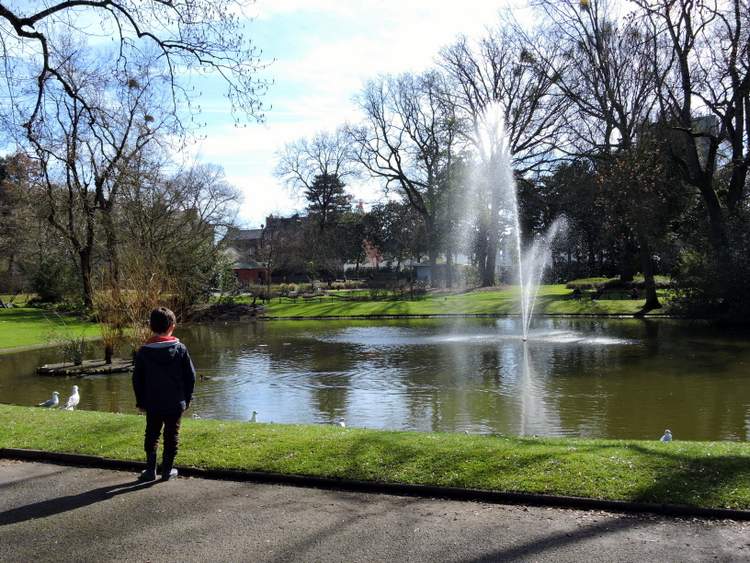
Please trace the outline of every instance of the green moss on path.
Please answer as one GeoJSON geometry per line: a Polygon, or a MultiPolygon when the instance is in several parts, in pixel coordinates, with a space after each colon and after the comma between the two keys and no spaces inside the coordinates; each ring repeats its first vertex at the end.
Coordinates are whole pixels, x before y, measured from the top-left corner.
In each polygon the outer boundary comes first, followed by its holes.
{"type": "MultiPolygon", "coordinates": [[[[750,444],[727,442],[678,442],[516,438],[457,434],[379,431],[316,425],[285,425],[185,419],[178,463],[194,467],[246,470],[399,483],[437,485],[644,502],[682,504],[703,507],[750,509],[750,444]]],[[[95,455],[117,459],[140,460],[144,417],[98,412],[71,412],[0,405],[0,446],[95,455]]]]}

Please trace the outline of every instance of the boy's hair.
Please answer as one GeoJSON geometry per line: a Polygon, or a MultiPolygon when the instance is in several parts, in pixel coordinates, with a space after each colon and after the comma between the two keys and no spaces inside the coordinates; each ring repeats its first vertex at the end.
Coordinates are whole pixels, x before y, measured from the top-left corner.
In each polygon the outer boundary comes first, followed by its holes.
{"type": "Polygon", "coordinates": [[[150,314],[150,327],[153,332],[159,334],[165,333],[171,325],[176,325],[176,316],[171,310],[165,307],[159,307],[152,310],[150,314]]]}

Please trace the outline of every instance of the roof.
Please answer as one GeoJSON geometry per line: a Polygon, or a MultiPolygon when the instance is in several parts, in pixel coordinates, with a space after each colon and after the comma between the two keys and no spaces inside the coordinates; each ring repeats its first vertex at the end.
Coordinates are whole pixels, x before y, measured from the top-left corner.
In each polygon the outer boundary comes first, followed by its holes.
{"type": "Polygon", "coordinates": [[[262,238],[263,233],[263,229],[230,229],[226,235],[225,240],[229,241],[250,240],[258,240],[262,238]]]}
{"type": "Polygon", "coordinates": [[[248,270],[261,269],[265,269],[265,266],[262,264],[253,260],[249,260],[245,262],[236,262],[232,267],[232,269],[237,270],[248,270]]]}

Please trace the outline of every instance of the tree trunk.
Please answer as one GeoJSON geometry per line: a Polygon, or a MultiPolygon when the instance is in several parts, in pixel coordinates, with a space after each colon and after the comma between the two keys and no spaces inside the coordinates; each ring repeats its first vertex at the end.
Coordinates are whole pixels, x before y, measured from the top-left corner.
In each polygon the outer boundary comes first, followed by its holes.
{"type": "Polygon", "coordinates": [[[434,287],[435,285],[436,273],[436,267],[438,255],[438,246],[434,223],[431,219],[426,217],[426,222],[428,242],[428,257],[430,268],[430,285],[434,287]]]}
{"type": "Polygon", "coordinates": [[[482,287],[491,287],[496,285],[496,262],[499,233],[491,232],[488,240],[486,262],[484,276],[482,282],[482,287]]]}
{"type": "Polygon", "coordinates": [[[484,287],[496,286],[496,263],[497,255],[500,239],[500,218],[499,211],[502,203],[500,190],[498,186],[494,186],[492,190],[491,199],[491,207],[489,217],[489,230],[487,240],[487,256],[485,276],[482,283],[484,287]]]}
{"type": "Polygon", "coordinates": [[[446,288],[453,288],[454,283],[453,282],[453,254],[450,248],[446,250],[446,288]]]}
{"type": "Polygon", "coordinates": [[[113,346],[111,344],[107,344],[105,345],[104,354],[104,360],[107,365],[111,364],[112,362],[114,350],[113,346]]]}
{"type": "Polygon", "coordinates": [[[644,314],[649,311],[654,309],[661,308],[656,291],[656,286],[654,276],[654,270],[650,247],[648,239],[645,233],[639,228],[638,238],[639,240],[639,255],[644,278],[646,301],[640,313],[644,314]]]}
{"type": "Polygon", "coordinates": [[[481,286],[485,287],[485,281],[487,277],[486,271],[487,267],[487,234],[481,226],[478,235],[476,255],[476,263],[478,270],[480,282],[481,286]]]}
{"type": "Polygon", "coordinates": [[[93,306],[93,292],[92,283],[91,248],[84,248],[79,251],[79,260],[82,288],[82,295],[84,304],[88,310],[93,306]]]}
{"type": "Polygon", "coordinates": [[[633,256],[635,250],[631,242],[630,237],[625,237],[622,246],[620,253],[620,281],[624,283],[627,282],[632,282],[634,277],[633,256]]]}
{"type": "Polygon", "coordinates": [[[105,239],[108,256],[110,275],[112,283],[116,285],[119,284],[120,277],[119,264],[119,258],[117,250],[117,242],[114,224],[112,217],[111,208],[103,208],[102,211],[104,216],[103,223],[105,234],[105,239]]]}
{"type": "Polygon", "coordinates": [[[437,254],[437,250],[433,247],[428,250],[428,261],[430,268],[430,284],[432,287],[436,287],[436,277],[437,254]]]}

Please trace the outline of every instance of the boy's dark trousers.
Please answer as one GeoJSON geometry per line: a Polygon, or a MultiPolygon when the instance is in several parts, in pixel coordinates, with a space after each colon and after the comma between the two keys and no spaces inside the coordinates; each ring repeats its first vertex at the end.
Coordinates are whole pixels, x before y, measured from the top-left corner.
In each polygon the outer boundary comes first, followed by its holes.
{"type": "Polygon", "coordinates": [[[163,449],[162,474],[166,471],[167,475],[172,468],[178,449],[181,414],[175,415],[164,415],[150,412],[146,412],[146,426],[144,443],[144,447],[149,465],[153,464],[155,470],[158,441],[163,428],[163,449]]]}

